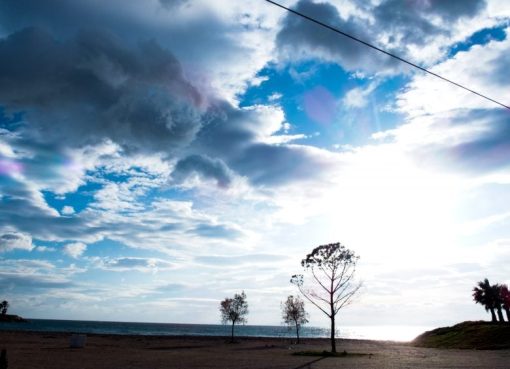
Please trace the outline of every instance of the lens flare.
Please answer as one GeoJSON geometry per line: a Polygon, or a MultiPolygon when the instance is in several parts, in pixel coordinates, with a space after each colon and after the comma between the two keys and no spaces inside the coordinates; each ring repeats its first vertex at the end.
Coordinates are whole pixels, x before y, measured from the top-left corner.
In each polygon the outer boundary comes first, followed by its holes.
{"type": "Polygon", "coordinates": [[[1,158],[0,159],[0,175],[14,175],[19,174],[23,171],[24,167],[23,164],[11,159],[1,158]]]}
{"type": "Polygon", "coordinates": [[[317,123],[324,124],[330,124],[332,123],[336,113],[336,101],[334,97],[326,88],[319,86],[304,94],[304,108],[305,112],[310,119],[317,123]]]}

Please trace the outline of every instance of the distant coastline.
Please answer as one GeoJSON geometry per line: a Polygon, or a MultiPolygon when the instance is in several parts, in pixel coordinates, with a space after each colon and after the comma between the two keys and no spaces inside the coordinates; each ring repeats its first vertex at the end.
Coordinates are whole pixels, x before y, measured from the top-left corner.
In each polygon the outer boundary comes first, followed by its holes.
{"type": "Polygon", "coordinates": [[[7,314],[1,314],[0,317],[0,322],[13,323],[26,323],[29,321],[17,315],[7,314]]]}

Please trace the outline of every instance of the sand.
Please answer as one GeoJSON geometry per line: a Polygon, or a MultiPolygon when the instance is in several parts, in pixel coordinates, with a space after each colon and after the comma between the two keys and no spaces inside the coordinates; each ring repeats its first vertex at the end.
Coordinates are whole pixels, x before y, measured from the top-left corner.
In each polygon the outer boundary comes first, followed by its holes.
{"type": "Polygon", "coordinates": [[[39,369],[43,368],[60,369],[113,369],[204,368],[236,368],[240,369],[267,368],[295,369],[300,368],[390,368],[394,369],[401,368],[510,368],[510,350],[488,351],[460,350],[448,350],[416,348],[403,343],[357,340],[337,340],[338,350],[345,350],[350,353],[362,353],[370,355],[334,358],[323,358],[300,356],[292,356],[293,352],[305,350],[325,350],[329,348],[327,339],[308,339],[299,345],[291,345],[289,340],[270,338],[240,338],[238,343],[231,344],[223,337],[178,337],[87,335],[87,343],[84,349],[69,349],[70,334],[60,333],[10,332],[0,331],[0,349],[6,349],[10,369],[39,369]]]}

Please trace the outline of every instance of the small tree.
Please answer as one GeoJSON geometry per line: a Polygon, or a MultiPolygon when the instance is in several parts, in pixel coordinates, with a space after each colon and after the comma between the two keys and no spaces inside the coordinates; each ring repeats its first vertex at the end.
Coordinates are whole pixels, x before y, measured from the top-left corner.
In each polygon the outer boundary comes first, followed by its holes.
{"type": "Polygon", "coordinates": [[[9,305],[8,301],[5,300],[0,303],[1,314],[4,315],[6,315],[8,311],[9,307],[9,305]]]}
{"type": "Polygon", "coordinates": [[[248,304],[246,299],[246,295],[244,291],[240,294],[235,294],[234,298],[226,298],[221,302],[220,307],[221,319],[223,324],[230,322],[232,323],[231,332],[231,342],[234,342],[234,328],[235,324],[245,323],[247,322],[248,308],[248,304]]]}
{"type": "Polygon", "coordinates": [[[299,332],[301,325],[308,323],[308,315],[305,310],[304,301],[300,298],[289,295],[286,301],[282,305],[282,316],[285,323],[290,326],[295,326],[297,339],[297,343],[300,344],[300,339],[299,332]]]}
{"type": "Polygon", "coordinates": [[[327,316],[331,322],[331,351],[336,354],[335,329],[335,317],[342,308],[348,305],[352,302],[352,298],[361,287],[361,283],[356,283],[354,279],[356,264],[359,258],[355,253],[339,243],[331,243],[333,244],[322,245],[317,247],[302,260],[301,264],[305,270],[309,273],[309,278],[305,281],[304,275],[293,275],[290,282],[298,287],[303,296],[327,316]]]}

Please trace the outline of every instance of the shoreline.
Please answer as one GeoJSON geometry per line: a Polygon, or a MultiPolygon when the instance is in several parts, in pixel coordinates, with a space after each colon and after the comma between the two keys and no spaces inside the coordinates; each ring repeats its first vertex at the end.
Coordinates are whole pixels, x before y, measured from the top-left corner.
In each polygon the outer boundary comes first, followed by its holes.
{"type": "MultiPolygon", "coordinates": [[[[110,321],[93,321],[49,319],[29,319],[28,323],[21,325],[8,323],[0,324],[0,329],[9,330],[36,331],[99,333],[110,334],[173,335],[216,336],[225,336],[230,335],[230,328],[220,324],[165,323],[157,323],[110,321]]],[[[388,326],[342,326],[337,328],[337,337],[345,339],[380,340],[384,341],[409,342],[424,332],[434,328],[426,326],[408,326],[404,325],[388,326]]],[[[242,325],[236,326],[235,335],[246,337],[268,337],[286,338],[296,336],[293,328],[289,328],[284,325],[255,325],[242,325]]],[[[300,337],[305,338],[329,338],[329,329],[324,327],[307,325],[300,330],[300,337]]]]}
{"type": "Polygon", "coordinates": [[[445,368],[507,368],[510,357],[510,350],[489,351],[436,349],[413,347],[408,343],[351,339],[337,339],[337,352],[346,351],[349,355],[340,358],[334,357],[330,358],[293,355],[294,353],[306,351],[321,352],[329,349],[329,338],[304,338],[300,344],[291,344],[291,338],[236,337],[236,344],[229,343],[230,336],[167,336],[151,335],[88,334],[84,348],[70,348],[71,332],[56,332],[10,331],[0,330],[0,349],[6,350],[10,368],[38,369],[42,368],[63,369],[109,369],[114,368],[137,369],[199,368],[222,369],[228,368],[245,369],[295,369],[308,366],[319,369],[336,368],[385,369],[422,368],[438,367],[445,368]]]}
{"type": "MultiPolygon", "coordinates": [[[[2,329],[0,324],[0,337],[2,333],[11,334],[18,334],[54,336],[70,337],[73,334],[85,335],[88,337],[111,338],[118,338],[122,337],[129,338],[167,339],[180,339],[184,340],[188,339],[221,340],[229,341],[231,337],[228,335],[221,335],[173,334],[165,334],[161,335],[155,334],[111,333],[94,333],[75,331],[49,331],[27,330],[16,330],[2,329]]],[[[235,335],[234,340],[251,341],[285,341],[294,342],[297,338],[294,336],[285,337],[265,336],[249,336],[235,335]]],[[[347,338],[336,338],[337,343],[342,341],[356,343],[390,343],[402,345],[410,345],[411,341],[386,340],[347,338]]],[[[309,341],[316,343],[330,342],[330,338],[324,337],[300,337],[300,342],[305,343],[309,341]]]]}

